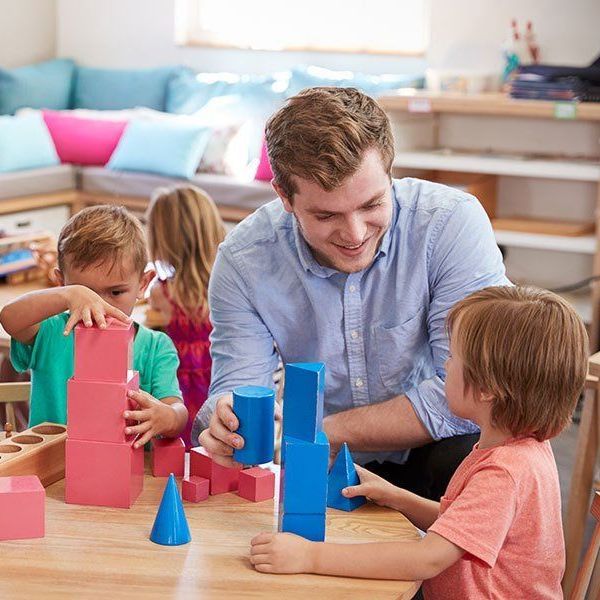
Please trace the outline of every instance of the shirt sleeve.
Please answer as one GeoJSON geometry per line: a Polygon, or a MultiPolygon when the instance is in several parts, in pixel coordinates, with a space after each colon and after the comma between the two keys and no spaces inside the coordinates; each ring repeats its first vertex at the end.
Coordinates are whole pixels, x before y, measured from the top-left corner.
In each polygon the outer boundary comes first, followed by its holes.
{"type": "Polygon", "coordinates": [[[10,359],[14,369],[18,372],[24,372],[28,370],[36,368],[36,360],[41,348],[44,344],[44,339],[55,334],[62,336],[62,332],[65,322],[58,315],[44,320],[40,323],[38,331],[32,344],[25,344],[11,337],[10,348],[10,359]]]}
{"type": "Polygon", "coordinates": [[[479,559],[492,568],[495,564],[499,553],[502,548],[515,516],[518,498],[517,488],[513,479],[505,469],[495,466],[489,466],[478,471],[470,478],[461,492],[455,499],[441,498],[441,514],[428,531],[436,533],[461,548],[472,557],[479,559]]]}
{"type": "Polygon", "coordinates": [[[448,311],[454,304],[476,290],[495,285],[511,285],[506,277],[501,253],[497,246],[489,218],[480,204],[474,197],[468,196],[457,204],[448,218],[442,221],[437,229],[437,235],[432,236],[432,243],[428,261],[429,284],[431,292],[427,323],[429,343],[432,352],[435,371],[434,375],[406,393],[416,413],[434,440],[478,431],[477,426],[471,422],[457,417],[451,413],[446,401],[444,387],[445,373],[444,364],[449,354],[449,342],[446,334],[445,323],[448,311]]]}
{"type": "Polygon", "coordinates": [[[210,338],[211,342],[212,369],[209,396],[197,414],[192,431],[192,439],[196,441],[201,431],[208,426],[218,398],[241,385],[273,386],[273,374],[277,367],[278,357],[275,349],[273,336],[255,309],[248,286],[239,267],[234,266],[233,260],[226,249],[220,248],[214,265],[209,284],[209,297],[210,315],[213,328],[210,338]]]}
{"type": "Polygon", "coordinates": [[[153,358],[153,367],[151,375],[151,390],[147,390],[154,398],[159,399],[170,397],[175,397],[182,398],[182,394],[178,383],[177,372],[179,365],[179,361],[176,349],[170,338],[165,333],[157,332],[157,337],[155,354],[153,358]]]}

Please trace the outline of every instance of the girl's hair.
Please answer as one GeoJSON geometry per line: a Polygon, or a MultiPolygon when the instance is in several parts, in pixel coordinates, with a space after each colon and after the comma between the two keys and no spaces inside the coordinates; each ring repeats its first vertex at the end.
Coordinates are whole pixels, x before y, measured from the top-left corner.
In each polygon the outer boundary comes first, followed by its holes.
{"type": "Polygon", "coordinates": [[[225,236],[225,228],[215,205],[207,194],[195,186],[188,185],[169,188],[160,188],[154,192],[148,211],[148,234],[151,260],[165,263],[173,268],[174,274],[169,287],[169,291],[173,301],[181,307],[188,317],[195,319],[203,318],[208,312],[208,284],[218,246],[225,236]]]}
{"type": "Polygon", "coordinates": [[[507,430],[515,437],[532,436],[541,441],[555,436],[568,424],[586,379],[588,351],[588,338],[583,322],[570,304],[552,292],[531,287],[505,286],[482,289],[468,296],[453,307],[447,316],[447,326],[462,362],[465,385],[492,395],[492,424],[507,430]]]}

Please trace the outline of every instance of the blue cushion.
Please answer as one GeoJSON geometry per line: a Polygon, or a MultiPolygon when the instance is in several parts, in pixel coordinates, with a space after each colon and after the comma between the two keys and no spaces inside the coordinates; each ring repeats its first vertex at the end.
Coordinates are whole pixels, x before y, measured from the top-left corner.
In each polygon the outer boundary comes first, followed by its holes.
{"type": "Polygon", "coordinates": [[[21,107],[42,108],[61,110],[70,108],[70,102],[74,69],[73,61],[66,59],[58,59],[13,69],[0,69],[0,114],[13,114],[21,107]]]}
{"type": "Polygon", "coordinates": [[[397,75],[393,74],[379,75],[371,75],[346,71],[335,71],[315,66],[301,66],[293,68],[289,88],[285,91],[288,96],[294,95],[307,88],[321,86],[355,87],[372,96],[377,96],[391,90],[410,87],[421,88],[425,85],[423,76],[417,75],[397,75]]]}
{"type": "Polygon", "coordinates": [[[36,113],[23,116],[0,116],[0,173],[46,167],[56,165],[60,162],[51,137],[41,114],[36,113]]]}
{"type": "Polygon", "coordinates": [[[166,102],[167,86],[170,79],[188,69],[174,66],[151,69],[125,70],[119,70],[78,67],[76,71],[74,89],[74,108],[81,108],[101,110],[116,110],[132,108],[139,106],[148,107],[157,110],[164,111],[166,102]]]}
{"type": "Polygon", "coordinates": [[[190,178],[194,175],[210,136],[211,129],[187,124],[162,121],[153,121],[133,120],[127,126],[122,137],[106,167],[113,170],[138,171],[154,173],[173,177],[190,178]]]}

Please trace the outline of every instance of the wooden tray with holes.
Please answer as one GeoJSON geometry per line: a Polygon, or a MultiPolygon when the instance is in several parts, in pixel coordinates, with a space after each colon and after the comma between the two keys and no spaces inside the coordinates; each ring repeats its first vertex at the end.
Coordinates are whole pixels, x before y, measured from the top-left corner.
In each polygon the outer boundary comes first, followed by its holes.
{"type": "Polygon", "coordinates": [[[65,477],[65,445],[67,434],[66,426],[47,422],[18,433],[13,433],[10,438],[0,439],[0,477],[22,475],[37,475],[44,488],[65,477]]]}

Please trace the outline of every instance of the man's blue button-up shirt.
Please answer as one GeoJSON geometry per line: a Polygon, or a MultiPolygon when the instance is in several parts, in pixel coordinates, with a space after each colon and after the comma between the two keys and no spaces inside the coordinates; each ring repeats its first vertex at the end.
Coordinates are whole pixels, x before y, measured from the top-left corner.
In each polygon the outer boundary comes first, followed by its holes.
{"type": "MultiPolygon", "coordinates": [[[[320,265],[303,239],[294,216],[284,210],[280,199],[265,205],[239,224],[221,244],[210,280],[209,297],[213,327],[211,342],[213,365],[209,397],[196,418],[193,440],[208,423],[218,397],[243,384],[270,386],[280,355],[283,362],[322,362],[326,364],[325,415],[384,401],[405,393],[419,418],[435,440],[477,430],[475,425],[450,413],[444,394],[444,364],[449,352],[444,320],[450,307],[471,292],[492,285],[509,285],[489,219],[477,199],[459,190],[418,179],[407,178],[393,181],[393,215],[372,265],[360,272],[348,274],[320,265]]],[[[408,452],[399,448],[399,452],[354,453],[358,463],[374,459],[403,462],[408,452]]]]}

